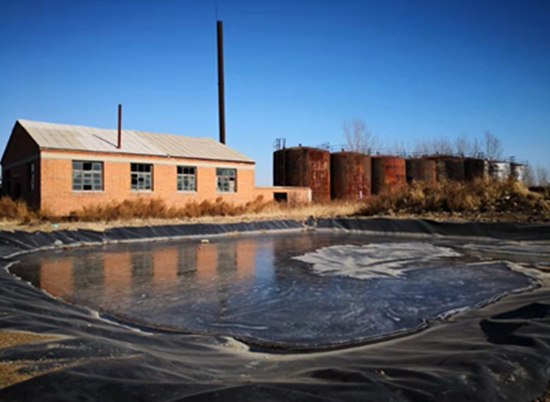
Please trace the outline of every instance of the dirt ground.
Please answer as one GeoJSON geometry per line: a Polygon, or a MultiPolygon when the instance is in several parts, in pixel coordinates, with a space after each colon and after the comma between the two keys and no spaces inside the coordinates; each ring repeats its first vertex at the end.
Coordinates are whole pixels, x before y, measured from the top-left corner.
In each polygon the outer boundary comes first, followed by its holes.
{"type": "MultiPolygon", "coordinates": [[[[68,365],[66,361],[51,361],[44,359],[40,361],[25,360],[5,361],[0,361],[0,388],[6,387],[13,384],[44,374],[62,369],[68,365]]],[[[24,331],[0,330],[0,350],[15,347],[19,345],[41,342],[46,342],[63,339],[65,337],[54,335],[46,335],[24,331]]]]}

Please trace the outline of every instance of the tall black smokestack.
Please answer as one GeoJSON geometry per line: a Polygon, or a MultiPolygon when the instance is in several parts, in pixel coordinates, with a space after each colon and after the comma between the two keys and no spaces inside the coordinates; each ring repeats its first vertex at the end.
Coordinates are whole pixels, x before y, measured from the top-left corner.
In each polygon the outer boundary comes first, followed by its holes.
{"type": "Polygon", "coordinates": [[[117,147],[119,149],[121,148],[122,140],[121,126],[122,122],[122,106],[120,103],[118,106],[118,128],[117,132],[118,136],[117,147]]]}
{"type": "Polygon", "coordinates": [[[223,54],[223,25],[222,21],[217,21],[217,38],[218,72],[218,82],[219,104],[219,134],[220,142],[224,144],[226,143],[225,128],[225,116],[224,93],[224,77],[223,54]]]}

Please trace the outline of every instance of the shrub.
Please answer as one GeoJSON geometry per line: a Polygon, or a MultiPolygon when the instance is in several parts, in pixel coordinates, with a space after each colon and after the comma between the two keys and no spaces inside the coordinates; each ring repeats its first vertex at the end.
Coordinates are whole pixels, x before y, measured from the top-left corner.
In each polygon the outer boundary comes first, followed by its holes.
{"type": "Polygon", "coordinates": [[[367,200],[364,206],[357,215],[373,215],[398,213],[405,213],[420,214],[428,212],[461,213],[495,212],[504,213],[514,212],[527,214],[540,213],[550,217],[550,209],[548,205],[539,194],[531,192],[520,183],[513,180],[502,182],[481,179],[477,179],[471,182],[458,182],[450,181],[433,184],[417,182],[393,192],[384,193],[367,200]]]}
{"type": "Polygon", "coordinates": [[[38,218],[39,216],[36,212],[30,209],[24,201],[20,200],[14,200],[9,197],[5,196],[0,198],[0,220],[4,221],[9,220],[13,220],[22,222],[27,223],[32,221],[38,218]]]}
{"type": "Polygon", "coordinates": [[[181,207],[167,207],[166,203],[161,199],[153,199],[149,200],[142,198],[134,200],[125,200],[119,203],[114,203],[86,206],[74,211],[70,214],[71,220],[80,221],[107,221],[141,219],[172,219],[195,218],[206,216],[233,216],[242,215],[248,213],[259,213],[265,209],[270,203],[263,201],[263,197],[259,197],[255,200],[244,205],[234,205],[225,201],[219,196],[215,201],[205,200],[199,203],[192,201],[181,207]]]}
{"type": "MultiPolygon", "coordinates": [[[[513,180],[502,182],[480,179],[470,182],[456,182],[450,181],[433,184],[416,182],[393,191],[371,197],[362,202],[333,201],[324,203],[315,203],[296,205],[267,201],[261,196],[243,205],[236,205],[226,202],[220,197],[214,200],[205,200],[201,202],[191,201],[180,206],[168,207],[162,199],[137,198],[132,200],[85,206],[71,213],[69,220],[84,222],[97,222],[122,221],[136,219],[192,219],[204,217],[217,217],[243,216],[243,219],[305,219],[309,217],[331,217],[389,215],[423,215],[432,213],[443,214],[463,213],[476,219],[484,215],[498,214],[515,219],[516,214],[522,214],[530,219],[534,217],[550,219],[550,208],[548,203],[544,201],[544,195],[530,191],[521,184],[513,180]]],[[[33,223],[42,220],[54,222],[66,219],[57,217],[47,211],[36,211],[31,209],[21,200],[16,201],[4,196],[0,201],[0,220],[33,223]]]]}

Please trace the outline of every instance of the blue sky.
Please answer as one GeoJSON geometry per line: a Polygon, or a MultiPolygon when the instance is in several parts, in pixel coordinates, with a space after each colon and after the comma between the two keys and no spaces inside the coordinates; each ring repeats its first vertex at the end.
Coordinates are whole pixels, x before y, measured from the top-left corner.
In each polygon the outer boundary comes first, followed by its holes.
{"type": "MultiPolygon", "coordinates": [[[[287,138],[287,145],[344,144],[342,122],[355,116],[364,120],[385,148],[403,144],[412,149],[417,141],[457,137],[462,134],[479,139],[487,129],[501,139],[505,154],[550,168],[550,0],[420,1],[398,0],[381,1],[325,0],[218,0],[218,17],[224,21],[227,143],[257,161],[256,182],[260,185],[271,185],[272,144],[277,137],[287,138]]],[[[134,1],[4,0],[0,4],[0,146],[3,150],[16,118],[110,128],[116,127],[117,104],[122,102],[124,128],[218,138],[215,6],[213,0],[134,1]]]]}

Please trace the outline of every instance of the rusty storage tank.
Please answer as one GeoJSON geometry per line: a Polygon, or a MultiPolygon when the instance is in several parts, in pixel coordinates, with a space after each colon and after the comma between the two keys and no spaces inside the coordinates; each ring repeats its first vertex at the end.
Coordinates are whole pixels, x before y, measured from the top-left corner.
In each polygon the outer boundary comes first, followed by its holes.
{"type": "Polygon", "coordinates": [[[286,149],[282,149],[274,152],[273,157],[273,182],[274,186],[285,186],[286,184],[285,155],[286,149]]]}
{"type": "Polygon", "coordinates": [[[398,188],[404,184],[406,184],[406,166],[405,159],[401,157],[391,156],[373,156],[371,160],[372,172],[372,194],[379,194],[385,191],[392,191],[398,188]]]}
{"type": "Polygon", "coordinates": [[[330,154],[330,173],[331,193],[332,199],[355,200],[359,200],[371,196],[371,156],[355,152],[338,152],[330,154]]]}
{"type": "Polygon", "coordinates": [[[464,161],[464,172],[465,180],[471,181],[477,178],[485,178],[489,177],[488,167],[488,163],[486,160],[475,158],[466,158],[464,161]]]}
{"type": "Polygon", "coordinates": [[[511,174],[514,179],[520,182],[524,182],[525,181],[527,166],[523,164],[513,163],[511,163],[511,174]]]}
{"type": "Polygon", "coordinates": [[[434,184],[436,181],[436,162],[432,160],[426,159],[420,159],[417,158],[413,159],[406,159],[406,176],[407,182],[421,181],[434,184]]]}
{"type": "Polygon", "coordinates": [[[499,181],[504,181],[508,179],[511,173],[511,166],[509,162],[505,162],[489,161],[489,176],[493,179],[499,181]]]}
{"type": "Polygon", "coordinates": [[[312,191],[312,201],[330,201],[330,153],[326,150],[308,147],[303,147],[299,146],[280,150],[274,153],[274,185],[288,186],[309,187],[312,191]]]}
{"type": "Polygon", "coordinates": [[[436,163],[436,175],[437,181],[451,180],[460,181],[464,181],[465,176],[464,173],[464,159],[459,157],[442,155],[437,155],[435,156],[426,157],[426,159],[434,160],[436,163]]]}

